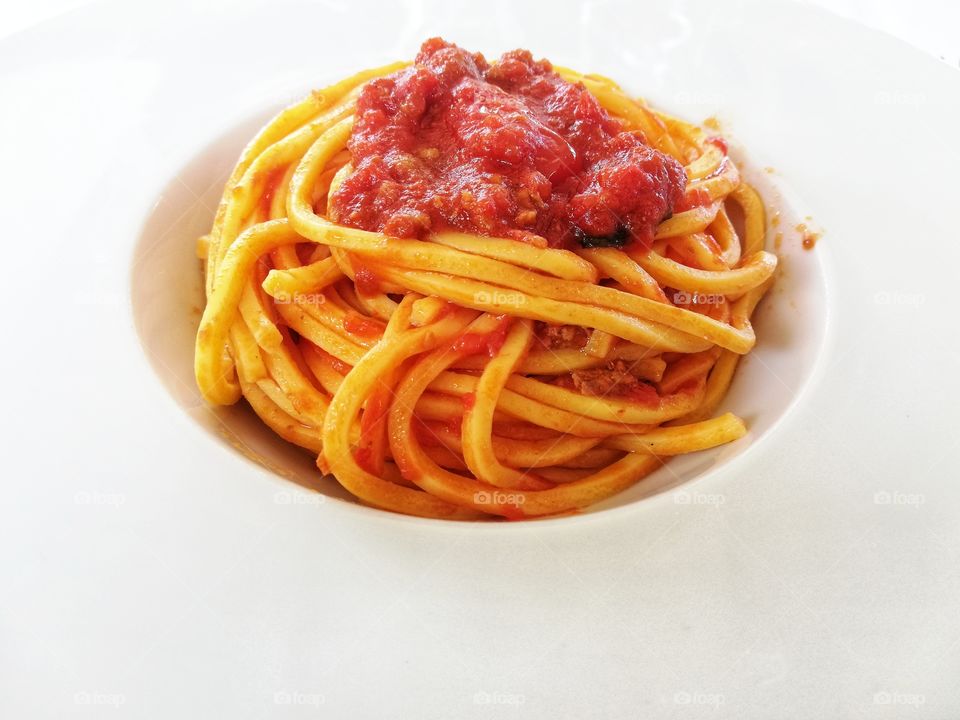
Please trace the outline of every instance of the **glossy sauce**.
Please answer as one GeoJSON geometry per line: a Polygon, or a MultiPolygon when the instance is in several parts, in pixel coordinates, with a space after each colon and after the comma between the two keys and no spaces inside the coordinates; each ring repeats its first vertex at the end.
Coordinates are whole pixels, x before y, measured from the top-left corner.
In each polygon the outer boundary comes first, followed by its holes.
{"type": "Polygon", "coordinates": [[[495,329],[487,333],[480,333],[468,332],[459,337],[452,345],[452,349],[465,355],[484,354],[492,358],[498,354],[505,341],[507,332],[513,319],[508,316],[497,316],[498,324],[495,329]]]}
{"type": "Polygon", "coordinates": [[[679,162],[649,146],[638,132],[626,132],[582,85],[564,81],[546,60],[535,60],[527,50],[510,51],[494,63],[437,38],[426,41],[412,66],[366,84],[358,99],[355,124],[349,144],[354,168],[332,195],[331,210],[337,222],[398,237],[423,238],[427,233],[449,229],[543,244],[543,237],[551,247],[623,245],[630,241],[649,244],[658,225],[682,199],[687,178],[679,162]]]}

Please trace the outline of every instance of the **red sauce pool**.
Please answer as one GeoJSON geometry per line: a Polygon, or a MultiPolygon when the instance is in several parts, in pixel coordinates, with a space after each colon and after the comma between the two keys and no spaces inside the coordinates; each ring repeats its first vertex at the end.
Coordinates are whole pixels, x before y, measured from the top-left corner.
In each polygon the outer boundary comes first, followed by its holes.
{"type": "Polygon", "coordinates": [[[535,60],[527,50],[514,50],[492,63],[436,37],[424,43],[412,66],[366,84],[358,99],[355,124],[349,144],[354,169],[332,196],[332,212],[340,223],[397,237],[422,238],[429,232],[447,229],[525,240],[542,235],[552,247],[610,245],[621,246],[630,241],[649,243],[657,226],[682,198],[687,179],[681,163],[649,146],[637,132],[625,132],[584,87],[561,79],[546,60],[535,60]]]}
{"type": "Polygon", "coordinates": [[[498,354],[504,343],[512,320],[509,316],[498,316],[499,323],[493,331],[486,333],[465,333],[455,340],[452,345],[453,350],[467,355],[484,354],[492,358],[498,354]]]}
{"type": "Polygon", "coordinates": [[[380,282],[378,277],[372,270],[361,264],[357,263],[355,266],[355,284],[358,292],[367,296],[377,294],[380,290],[380,282]]]}
{"type": "Polygon", "coordinates": [[[651,407],[656,407],[660,402],[660,397],[655,388],[648,384],[642,382],[631,387],[624,393],[624,397],[634,403],[651,407]]]}

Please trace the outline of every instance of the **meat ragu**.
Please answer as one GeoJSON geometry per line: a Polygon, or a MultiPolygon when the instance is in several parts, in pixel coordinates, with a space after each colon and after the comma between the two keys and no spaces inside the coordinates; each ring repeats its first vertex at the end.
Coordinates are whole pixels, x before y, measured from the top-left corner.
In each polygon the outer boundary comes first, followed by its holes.
{"type": "Polygon", "coordinates": [[[427,233],[451,229],[530,242],[546,242],[551,247],[650,245],[656,227],[683,199],[687,178],[681,163],[649,145],[641,133],[626,130],[582,85],[564,80],[547,60],[536,60],[528,50],[513,50],[493,62],[436,37],[425,42],[412,65],[366,84],[357,101],[357,116],[349,146],[354,168],[332,196],[334,214],[344,224],[397,237],[422,239],[427,233]]]}
{"type": "Polygon", "coordinates": [[[589,331],[585,328],[573,325],[560,325],[538,322],[535,329],[537,339],[544,348],[551,349],[583,348],[589,338],[589,331]]]}
{"type": "Polygon", "coordinates": [[[624,360],[614,360],[599,368],[576,370],[571,373],[571,379],[574,389],[583,394],[592,396],[623,395],[631,394],[642,382],[630,372],[630,366],[624,360]]]}

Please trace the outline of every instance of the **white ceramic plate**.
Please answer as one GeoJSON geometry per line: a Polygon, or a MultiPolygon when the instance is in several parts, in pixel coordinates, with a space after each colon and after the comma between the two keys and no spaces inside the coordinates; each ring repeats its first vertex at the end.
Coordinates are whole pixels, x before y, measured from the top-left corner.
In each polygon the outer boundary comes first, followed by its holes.
{"type": "Polygon", "coordinates": [[[383,7],[358,3],[237,3],[191,8],[105,4],[69,14],[0,44],[0,155],[7,270],[4,277],[4,501],[0,506],[1,711],[12,717],[84,717],[112,711],[134,717],[419,717],[554,716],[954,717],[960,714],[960,548],[956,410],[960,396],[960,342],[955,315],[960,246],[954,218],[960,75],[914,50],[812,8],[779,2],[696,2],[670,7],[620,3],[412,2],[383,7]],[[660,107],[694,121],[715,114],[767,200],[781,210],[783,277],[758,314],[759,348],[744,362],[726,406],[746,417],[752,433],[730,447],[673,461],[655,476],[580,517],[519,524],[457,524],[404,518],[359,506],[314,473],[310,459],[277,443],[242,409],[213,413],[199,402],[189,369],[200,288],[192,240],[209,225],[221,185],[241,147],[272,111],[306,91],[362,68],[413,55],[421,39],[436,34],[492,56],[519,45],[561,64],[611,76],[660,107]],[[825,231],[814,252],[801,250],[797,221],[825,231]]]}

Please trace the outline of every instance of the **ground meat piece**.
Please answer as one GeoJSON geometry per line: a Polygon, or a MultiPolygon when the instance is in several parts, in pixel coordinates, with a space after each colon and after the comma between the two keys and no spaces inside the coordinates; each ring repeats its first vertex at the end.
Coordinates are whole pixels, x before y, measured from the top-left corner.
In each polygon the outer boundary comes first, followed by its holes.
{"type": "Polygon", "coordinates": [[[570,375],[562,375],[558,376],[534,376],[534,378],[542,382],[551,384],[564,389],[572,391],[576,391],[576,388],[570,375]]]}
{"type": "Polygon", "coordinates": [[[569,325],[556,325],[538,322],[536,328],[536,335],[542,345],[548,349],[581,348],[586,344],[589,336],[587,329],[579,326],[569,325]]]}
{"type": "Polygon", "coordinates": [[[608,362],[605,366],[590,369],[576,370],[571,373],[572,382],[576,390],[582,394],[594,396],[619,395],[629,394],[638,388],[642,383],[630,371],[629,365],[621,359],[608,362]]]}

